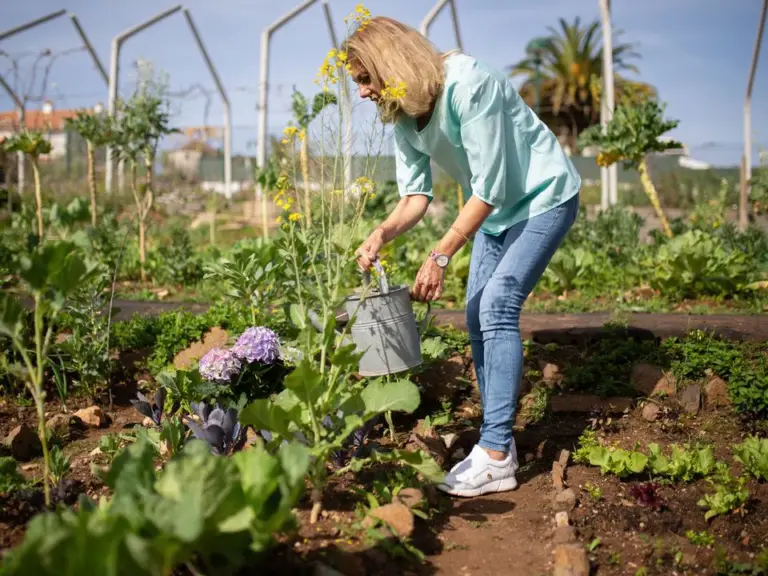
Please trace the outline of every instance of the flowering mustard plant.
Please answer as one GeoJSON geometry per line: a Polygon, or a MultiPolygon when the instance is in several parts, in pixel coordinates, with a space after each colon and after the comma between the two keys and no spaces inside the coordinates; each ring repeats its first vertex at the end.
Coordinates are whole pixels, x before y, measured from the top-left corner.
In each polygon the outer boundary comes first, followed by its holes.
{"type": "Polygon", "coordinates": [[[242,366],[240,359],[231,351],[223,348],[214,348],[202,357],[199,363],[199,369],[201,376],[212,382],[225,383],[229,383],[233,377],[240,373],[242,366]]]}
{"type": "Polygon", "coordinates": [[[272,364],[278,360],[279,356],[280,344],[279,339],[276,333],[268,328],[264,327],[251,327],[244,331],[230,351],[239,359],[249,363],[258,362],[264,364],[272,364]]]}
{"type": "Polygon", "coordinates": [[[393,101],[406,97],[407,89],[407,84],[403,81],[396,81],[394,78],[386,81],[381,91],[381,99],[393,101]]]}

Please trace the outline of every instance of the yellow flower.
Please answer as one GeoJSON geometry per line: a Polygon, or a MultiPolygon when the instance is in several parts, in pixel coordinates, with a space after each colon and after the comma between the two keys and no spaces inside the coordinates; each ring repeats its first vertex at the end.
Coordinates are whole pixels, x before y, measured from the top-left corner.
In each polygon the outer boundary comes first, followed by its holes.
{"type": "Polygon", "coordinates": [[[300,220],[301,218],[301,214],[299,213],[292,213],[288,216],[288,220],[292,222],[295,222],[300,220]]]}
{"type": "Polygon", "coordinates": [[[384,87],[381,91],[381,99],[396,100],[405,97],[407,90],[406,83],[402,81],[398,82],[394,79],[386,80],[384,87]]]}
{"type": "Polygon", "coordinates": [[[282,216],[277,216],[275,220],[276,223],[281,224],[283,221],[282,216]]]}
{"type": "Polygon", "coordinates": [[[283,144],[288,144],[293,142],[297,136],[301,139],[303,139],[301,132],[296,126],[289,125],[284,128],[283,133],[285,137],[282,141],[283,144]]]}

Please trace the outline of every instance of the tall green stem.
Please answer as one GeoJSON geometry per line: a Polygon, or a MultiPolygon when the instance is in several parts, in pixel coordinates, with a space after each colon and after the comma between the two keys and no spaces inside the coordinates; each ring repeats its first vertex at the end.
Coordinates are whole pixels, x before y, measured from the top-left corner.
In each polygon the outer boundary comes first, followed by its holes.
{"type": "Polygon", "coordinates": [[[36,406],[38,418],[38,431],[43,453],[44,465],[43,483],[46,508],[51,506],[51,498],[49,482],[50,462],[45,424],[44,403],[45,394],[42,387],[43,371],[45,360],[44,340],[43,331],[43,310],[40,293],[35,293],[34,302],[34,323],[36,354],[36,365],[34,371],[30,371],[30,376],[32,380],[33,396],[36,406]]]}

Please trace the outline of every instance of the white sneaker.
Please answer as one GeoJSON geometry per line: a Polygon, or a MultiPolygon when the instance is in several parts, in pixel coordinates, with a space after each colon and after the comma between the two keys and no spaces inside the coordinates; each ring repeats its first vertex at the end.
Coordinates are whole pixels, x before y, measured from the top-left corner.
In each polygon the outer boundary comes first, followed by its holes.
{"type": "Polygon", "coordinates": [[[455,496],[464,497],[471,497],[491,493],[514,490],[518,485],[514,474],[518,468],[516,449],[513,443],[505,459],[501,461],[493,460],[484,449],[478,445],[474,446],[469,456],[454,466],[438,487],[442,491],[455,496]]]}

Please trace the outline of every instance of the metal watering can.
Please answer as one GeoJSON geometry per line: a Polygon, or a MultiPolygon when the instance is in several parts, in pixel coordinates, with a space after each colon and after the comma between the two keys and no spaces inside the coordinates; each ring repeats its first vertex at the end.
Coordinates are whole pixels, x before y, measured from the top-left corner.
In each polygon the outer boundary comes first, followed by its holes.
{"type": "MultiPolygon", "coordinates": [[[[417,326],[414,315],[408,286],[398,286],[390,289],[382,266],[378,260],[373,263],[378,275],[378,287],[363,297],[359,292],[350,296],[344,302],[345,314],[336,319],[343,323],[345,319],[354,317],[355,321],[350,330],[350,335],[359,352],[364,353],[360,360],[358,373],[362,376],[373,377],[394,374],[414,368],[422,363],[420,339],[428,321],[431,306],[428,302],[427,313],[421,326],[417,326]]],[[[322,326],[316,314],[310,311],[309,318],[315,328],[322,332],[322,326]]],[[[366,271],[364,277],[366,285],[371,284],[370,272],[366,271]]]]}

